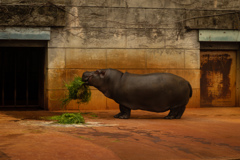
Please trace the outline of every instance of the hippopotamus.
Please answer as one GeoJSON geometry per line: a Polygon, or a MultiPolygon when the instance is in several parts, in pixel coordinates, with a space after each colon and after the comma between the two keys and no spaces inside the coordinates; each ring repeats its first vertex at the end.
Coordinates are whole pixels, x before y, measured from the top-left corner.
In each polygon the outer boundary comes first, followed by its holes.
{"type": "Polygon", "coordinates": [[[93,86],[103,93],[107,97],[114,100],[115,102],[119,104],[120,113],[114,116],[115,118],[126,119],[130,118],[131,110],[137,110],[137,109],[155,112],[164,112],[170,110],[169,114],[163,118],[168,119],[180,119],[184,112],[187,104],[192,96],[192,88],[189,82],[183,78],[173,74],[169,73],[163,73],[141,74],[133,74],[126,72],[124,73],[118,70],[114,69],[100,69],[98,70],[89,72],[89,71],[84,72],[82,76],[82,80],[87,85],[93,86]]]}

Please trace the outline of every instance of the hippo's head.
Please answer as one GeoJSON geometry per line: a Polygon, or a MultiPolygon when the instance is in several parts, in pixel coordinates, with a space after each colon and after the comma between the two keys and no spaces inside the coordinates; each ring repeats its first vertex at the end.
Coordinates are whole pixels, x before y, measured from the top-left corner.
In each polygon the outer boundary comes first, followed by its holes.
{"type": "Polygon", "coordinates": [[[106,70],[104,69],[102,70],[98,70],[90,72],[87,71],[83,73],[82,78],[83,82],[85,82],[85,84],[96,87],[97,88],[102,87],[104,85],[105,79],[104,81],[106,70]]]}
{"type": "Polygon", "coordinates": [[[82,81],[86,83],[85,84],[96,87],[99,90],[103,93],[106,97],[111,98],[113,91],[114,93],[114,88],[116,88],[118,82],[123,73],[117,70],[111,69],[100,69],[95,71],[89,72],[87,71],[83,73],[82,77],[82,81]]]}

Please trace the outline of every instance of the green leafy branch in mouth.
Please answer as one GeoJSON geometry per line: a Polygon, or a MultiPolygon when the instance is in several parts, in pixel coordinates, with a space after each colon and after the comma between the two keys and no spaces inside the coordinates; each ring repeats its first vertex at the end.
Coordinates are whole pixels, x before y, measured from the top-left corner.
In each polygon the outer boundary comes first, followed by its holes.
{"type": "Polygon", "coordinates": [[[67,106],[70,102],[72,100],[77,100],[78,105],[79,104],[84,103],[88,103],[90,101],[91,97],[91,91],[88,85],[85,84],[85,82],[83,82],[81,77],[77,76],[75,76],[74,80],[67,84],[66,82],[65,85],[68,90],[68,93],[66,95],[67,97],[61,101],[63,106],[67,106]]]}

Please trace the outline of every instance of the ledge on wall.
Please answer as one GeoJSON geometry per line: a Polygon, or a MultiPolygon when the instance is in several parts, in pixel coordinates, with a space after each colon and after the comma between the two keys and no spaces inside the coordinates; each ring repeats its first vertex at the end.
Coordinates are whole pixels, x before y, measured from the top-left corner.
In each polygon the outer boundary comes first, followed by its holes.
{"type": "Polygon", "coordinates": [[[50,27],[40,27],[36,28],[22,27],[1,27],[0,30],[0,40],[50,40],[50,27]]]}
{"type": "Polygon", "coordinates": [[[214,42],[240,42],[240,31],[236,30],[199,30],[199,41],[206,42],[211,42],[209,41],[214,42]]]}

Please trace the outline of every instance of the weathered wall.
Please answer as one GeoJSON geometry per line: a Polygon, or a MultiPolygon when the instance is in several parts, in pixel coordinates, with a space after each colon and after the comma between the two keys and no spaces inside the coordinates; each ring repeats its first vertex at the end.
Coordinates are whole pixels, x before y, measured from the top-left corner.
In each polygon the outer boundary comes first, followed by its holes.
{"type": "MultiPolygon", "coordinates": [[[[10,3],[14,5],[32,4],[42,7],[30,11],[37,14],[32,15],[40,15],[42,10],[49,14],[42,23],[28,16],[22,21],[15,24],[23,25],[48,26],[56,26],[51,28],[51,39],[48,44],[47,63],[47,79],[48,109],[53,110],[60,109],[61,104],[60,100],[64,95],[65,90],[64,83],[72,80],[75,74],[80,75],[87,70],[93,70],[101,68],[114,68],[134,73],[170,72],[183,77],[189,81],[193,88],[193,95],[187,107],[200,107],[200,45],[198,41],[198,28],[225,29],[239,29],[239,11],[240,5],[239,0],[131,0],[49,0],[39,0],[35,1],[29,0],[24,1],[10,0],[1,0],[0,3],[4,5],[9,5],[10,3]],[[59,16],[57,22],[51,19],[52,16],[51,11],[43,8],[47,6],[54,7],[57,12],[60,11],[64,18],[59,16]]],[[[92,87],[92,101],[87,105],[80,105],[80,109],[114,109],[119,106],[92,87]]],[[[14,21],[19,18],[11,14],[10,18],[1,19],[0,25],[5,25],[6,20],[10,20],[14,21]]],[[[67,109],[77,109],[78,106],[74,101],[68,105],[67,109]]],[[[0,11],[4,11],[2,6],[0,11]]]]}
{"type": "MultiPolygon", "coordinates": [[[[235,18],[237,15],[231,13],[239,9],[240,5],[238,0],[233,1],[221,0],[187,0],[183,1],[175,0],[114,0],[73,0],[66,8],[68,14],[65,28],[58,28],[52,29],[52,37],[49,43],[48,58],[49,70],[48,68],[49,83],[48,87],[49,105],[49,109],[58,109],[60,105],[60,101],[55,101],[64,94],[64,81],[68,82],[73,79],[75,74],[81,75],[85,70],[94,70],[100,68],[114,68],[129,72],[142,74],[156,72],[168,72],[176,74],[183,77],[189,81],[193,88],[193,95],[187,107],[200,107],[200,45],[198,41],[198,30],[187,30],[185,29],[204,28],[207,24],[210,28],[227,29],[232,29],[239,27],[235,20],[230,26],[223,22],[223,18],[212,16],[215,14],[222,14],[228,19],[230,15],[235,18]]],[[[118,108],[118,105],[113,101],[104,97],[105,96],[101,93],[92,87],[92,101],[87,105],[80,105],[80,109],[111,109],[118,108]]],[[[68,109],[77,109],[78,105],[73,102],[68,105],[68,109]]]]}
{"type": "MultiPolygon", "coordinates": [[[[64,81],[68,82],[73,79],[75,74],[81,75],[85,70],[93,70],[101,68],[114,68],[133,73],[138,73],[140,74],[158,72],[168,72],[176,74],[189,80],[193,88],[193,96],[188,107],[200,107],[200,69],[199,52],[200,46],[198,40],[198,31],[186,31],[178,21],[183,18],[184,10],[178,10],[173,4],[169,4],[173,9],[168,9],[163,6],[162,2],[156,1],[128,1],[128,4],[124,1],[101,1],[106,3],[100,3],[100,1],[85,1],[87,2],[75,1],[67,7],[68,15],[65,28],[58,28],[52,29],[51,38],[48,51],[48,78],[49,82],[48,87],[49,104],[49,109],[59,109],[60,103],[58,100],[64,93],[64,81]]],[[[92,87],[92,101],[87,105],[80,105],[80,109],[114,109],[119,107],[114,101],[107,98],[100,92],[92,87]]],[[[77,109],[78,105],[73,102],[68,105],[67,109],[77,109]]]]}
{"type": "Polygon", "coordinates": [[[1,0],[0,3],[0,26],[22,26],[29,27],[34,26],[32,27],[41,26],[65,26],[65,1],[64,3],[60,0],[56,0],[54,4],[50,1],[45,1],[37,0],[39,1],[31,0],[22,1],[20,0],[1,0]]]}

